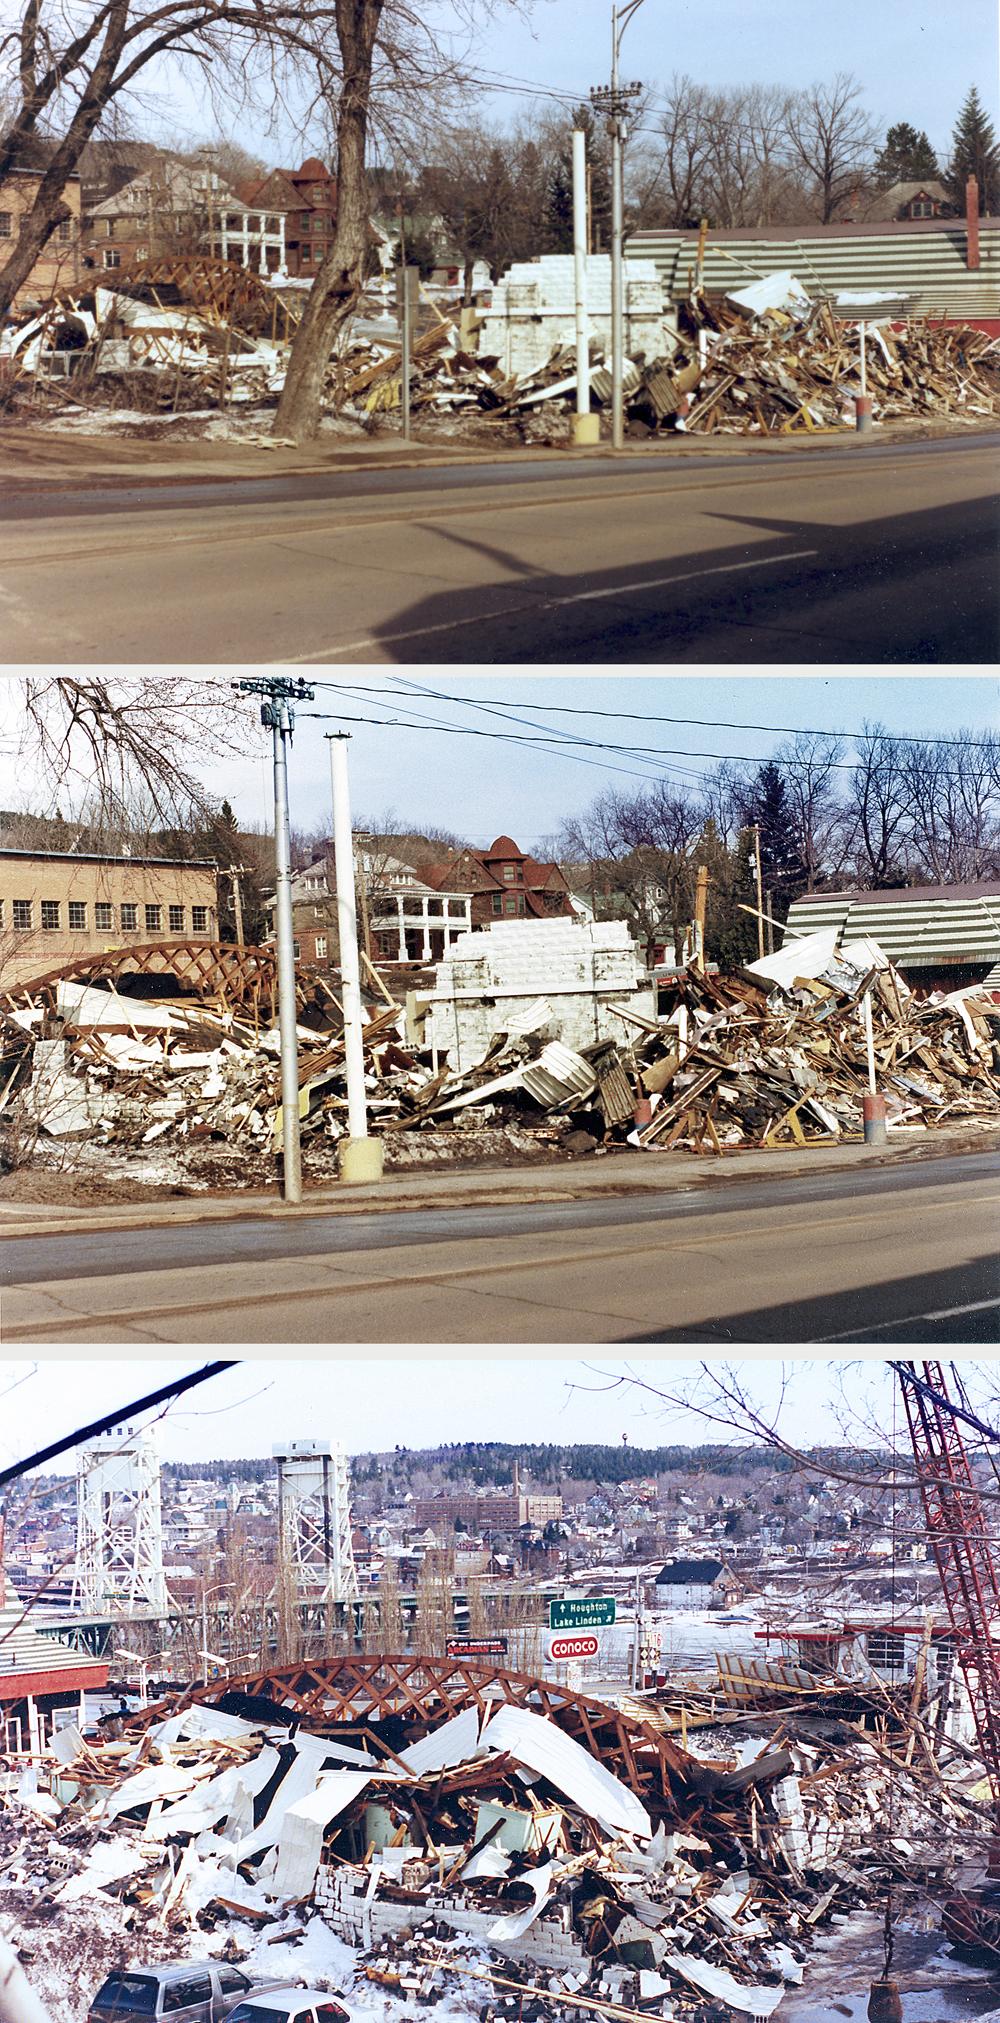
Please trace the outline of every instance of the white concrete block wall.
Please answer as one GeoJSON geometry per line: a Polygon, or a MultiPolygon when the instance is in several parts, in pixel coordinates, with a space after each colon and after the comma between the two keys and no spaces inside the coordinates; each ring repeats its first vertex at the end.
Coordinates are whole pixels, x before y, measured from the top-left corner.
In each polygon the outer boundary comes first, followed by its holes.
{"type": "MultiPolygon", "coordinates": [[[[572,255],[547,255],[537,261],[516,263],[494,287],[492,305],[480,334],[480,353],[500,356],[505,371],[521,376],[543,365],[557,345],[575,345],[575,263],[572,255]]],[[[665,305],[661,280],[653,260],[629,259],[625,280],[625,354],[642,351],[648,358],[670,352],[674,346],[664,319],[665,305]]],[[[588,333],[605,351],[611,342],[611,254],[593,254],[587,258],[587,299],[588,333]]]]}
{"type": "Polygon", "coordinates": [[[351,1872],[321,1865],[317,1875],[314,1901],[325,1922],[346,1942],[371,1948],[388,1936],[409,1934],[434,1917],[455,1931],[489,1944],[505,1957],[565,1972],[588,1972],[591,1961],[568,1927],[563,1912],[537,1922],[523,1938],[501,1942],[487,1939],[489,1931],[496,1921],[496,1912],[479,1912],[430,1895],[425,1905],[403,1905],[365,1898],[364,1889],[355,1895],[355,1880],[351,1872]]]}
{"type": "Polygon", "coordinates": [[[544,996],[553,1007],[552,1035],[576,1050],[605,1038],[624,1039],[622,1024],[609,1009],[609,1000],[626,1002],[645,1016],[655,1016],[652,990],[644,982],[643,964],[625,923],[556,919],[542,922],[498,922],[488,933],[463,936],[436,970],[434,992],[425,1027],[425,1044],[446,1051],[452,1071],[461,1072],[481,1058],[492,1036],[522,1015],[526,1000],[544,996]]]}

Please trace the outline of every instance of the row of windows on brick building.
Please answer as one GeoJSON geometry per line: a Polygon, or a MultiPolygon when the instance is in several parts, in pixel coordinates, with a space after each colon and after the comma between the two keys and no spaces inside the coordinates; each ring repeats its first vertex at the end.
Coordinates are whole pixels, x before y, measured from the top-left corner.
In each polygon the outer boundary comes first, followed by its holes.
{"type": "MultiPolygon", "coordinates": [[[[63,243],[69,243],[72,239],[75,220],[68,217],[57,224],[51,236],[63,243]]],[[[10,238],[14,236],[14,213],[0,209],[0,239],[10,238]]],[[[18,235],[22,234],[26,230],[27,214],[17,219],[18,235]]]]}
{"type": "MultiPolygon", "coordinates": [[[[182,905],[170,905],[165,909],[159,905],[148,904],[143,907],[145,932],[158,934],[163,928],[163,915],[166,910],[168,931],[172,934],[184,934],[186,926],[186,908],[182,905]]],[[[39,905],[40,925],[44,931],[60,931],[62,927],[62,901],[42,900],[39,905]]],[[[35,925],[33,900],[13,899],[11,927],[20,930],[31,930],[35,925]]],[[[88,903],[81,901],[69,901],[67,907],[69,931],[88,931],[88,903]]],[[[101,932],[114,932],[114,905],[106,902],[96,902],[93,907],[94,929],[101,932]]],[[[140,907],[134,903],[124,902],[119,907],[119,930],[123,932],[138,931],[140,907]]],[[[193,905],[191,909],[191,932],[204,934],[208,929],[208,907],[193,905]]],[[[0,900],[0,929],[3,925],[3,901],[0,900]]]]}

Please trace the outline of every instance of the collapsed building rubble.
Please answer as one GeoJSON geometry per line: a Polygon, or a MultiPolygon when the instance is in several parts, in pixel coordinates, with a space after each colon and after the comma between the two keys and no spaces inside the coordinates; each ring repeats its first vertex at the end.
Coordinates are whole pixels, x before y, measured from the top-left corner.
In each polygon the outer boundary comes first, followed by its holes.
{"type": "MultiPolygon", "coordinates": [[[[735,431],[763,437],[855,425],[855,401],[867,388],[875,420],[984,420],[997,413],[1000,396],[1000,341],[978,330],[899,315],[860,334],[855,306],[812,296],[792,274],[777,274],[719,300],[706,298],[693,279],[689,297],[667,316],[650,302],[635,320],[632,357],[623,362],[623,389],[630,433],[735,431]]],[[[15,392],[63,403],[111,399],[113,376],[143,380],[146,405],[164,413],[272,405],[282,389],[300,305],[241,267],[204,257],[142,262],[85,293],[61,292],[23,321],[7,339],[7,372],[15,392]]],[[[410,361],[410,405],[414,416],[471,423],[533,439],[569,440],[578,383],[575,344],[549,338],[545,357],[513,352],[509,326],[500,317],[438,304],[427,290],[410,361]]],[[[363,298],[327,368],[324,404],[329,412],[368,429],[401,406],[401,333],[375,295],[363,298]]],[[[610,352],[597,335],[590,336],[587,398],[592,409],[611,412],[610,352]]],[[[650,293],[652,282],[632,280],[631,291],[650,293]]],[[[521,315],[532,326],[545,320],[526,308],[521,315]]],[[[512,292],[519,297],[539,290],[535,283],[512,292]]]]}
{"type": "MultiPolygon", "coordinates": [[[[902,1133],[1000,1120],[1000,1009],[982,986],[917,999],[870,937],[838,950],[833,928],[795,942],[737,973],[717,976],[692,965],[661,986],[657,1015],[648,994],[628,990],[621,965],[583,987],[574,974],[563,991],[533,998],[526,987],[507,999],[489,979],[466,991],[466,969],[488,937],[465,936],[444,966],[447,987],[401,1004],[385,989],[367,1007],[363,1035],[369,1127],[390,1148],[493,1128],[530,1156],[628,1150],[726,1152],[854,1141],[863,1135],[863,1105],[873,1065],[891,1129],[902,1133]],[[581,1006],[604,1035],[584,1045],[581,1006]],[[459,1029],[458,1011],[473,1013],[472,1025],[459,1029]]],[[[273,1158],[281,1142],[280,1051],[272,954],[209,944],[158,944],[72,963],[15,987],[0,996],[0,1117],[9,1132],[34,1132],[35,1142],[81,1139],[110,1148],[226,1146],[238,1158],[273,1158]]],[[[300,970],[297,981],[300,1121],[305,1142],[334,1149],[348,1126],[342,1006],[323,972],[300,970]]]]}
{"type": "Polygon", "coordinates": [[[125,1721],[121,1740],[84,1739],[76,1727],[57,1730],[51,1751],[25,1768],[10,1758],[0,1780],[0,1903],[14,1920],[78,1919],[88,1900],[113,1899],[127,1909],[133,1954],[205,1946],[205,1934],[244,1932],[255,1941],[301,1932],[316,1915],[359,1953],[356,1978],[432,2003],[454,1992],[490,2018],[643,2015],[688,2022],[769,2016],[806,1974],[815,1938],[892,1881],[897,1909],[918,1894],[933,1904],[987,1828],[970,1753],[943,1741],[934,1704],[912,1689],[854,1680],[838,1712],[838,1682],[827,1679],[821,1710],[808,1690],[789,1690],[776,1713],[731,1707],[718,1681],[622,1706],[522,1674],[412,1655],[336,1659],[216,1680],[125,1721]]]}

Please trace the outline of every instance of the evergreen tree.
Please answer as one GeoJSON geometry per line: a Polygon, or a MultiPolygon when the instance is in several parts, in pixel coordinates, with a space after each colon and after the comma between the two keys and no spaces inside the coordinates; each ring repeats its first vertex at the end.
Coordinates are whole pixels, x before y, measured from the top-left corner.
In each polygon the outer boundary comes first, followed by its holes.
{"type": "Polygon", "coordinates": [[[572,253],[573,245],[572,136],[573,130],[582,130],[585,136],[585,156],[589,177],[590,223],[590,246],[593,251],[609,251],[611,242],[611,190],[607,144],[598,132],[592,111],[587,105],[580,105],[574,113],[565,145],[559,152],[550,178],[546,201],[544,224],[547,250],[558,253],[572,253]]]}
{"type": "Polygon", "coordinates": [[[987,118],[973,84],[962,108],[953,135],[953,149],[945,185],[959,213],[965,211],[967,178],[974,176],[978,182],[980,214],[993,216],[1000,212],[1000,152],[991,122],[987,118]]]}
{"type": "Polygon", "coordinates": [[[211,852],[219,864],[227,866],[239,862],[240,857],[237,820],[228,800],[224,798],[220,809],[211,826],[209,837],[211,852]]]}
{"type": "Polygon", "coordinates": [[[787,797],[787,790],[779,768],[772,760],[758,771],[751,804],[751,822],[759,827],[762,887],[782,902],[780,916],[784,921],[789,903],[807,886],[807,871],[797,825],[787,797]]]}
{"type": "Polygon", "coordinates": [[[925,132],[918,132],[909,122],[900,122],[887,131],[885,143],[875,156],[874,178],[877,189],[887,189],[898,183],[925,182],[940,179],[940,170],[934,150],[925,132]]]}

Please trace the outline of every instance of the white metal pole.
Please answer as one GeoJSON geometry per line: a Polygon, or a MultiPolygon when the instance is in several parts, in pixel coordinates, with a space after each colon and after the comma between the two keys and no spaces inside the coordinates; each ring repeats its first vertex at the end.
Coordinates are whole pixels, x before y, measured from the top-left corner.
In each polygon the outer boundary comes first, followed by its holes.
{"type": "Polygon", "coordinates": [[[859,326],[860,344],[861,390],[863,400],[867,396],[866,367],[866,323],[862,320],[859,326]]]}
{"type": "Polygon", "coordinates": [[[589,349],[587,331],[587,211],[586,188],[586,136],[582,130],[574,130],[572,144],[574,254],[576,330],[576,370],[577,376],[576,415],[590,415],[589,383],[589,349]]]}
{"type": "Polygon", "coordinates": [[[348,735],[340,732],[330,738],[338,922],[348,1102],[348,1128],[351,1139],[366,1138],[368,1133],[361,1020],[360,971],[358,948],[353,841],[351,826],[347,755],[348,735]]]}
{"type": "Polygon", "coordinates": [[[876,1080],[870,991],[866,991],[864,997],[864,1018],[868,1063],[870,1092],[874,1095],[876,1091],[876,1080]]]}
{"type": "Polygon", "coordinates": [[[623,448],[623,297],[622,242],[623,212],[621,126],[619,105],[618,34],[618,7],[612,9],[613,33],[611,137],[612,217],[611,290],[612,380],[612,444],[615,449],[623,448]]]}
{"type": "Polygon", "coordinates": [[[288,733],[288,705],[283,699],[274,701],[275,720],[273,725],[276,871],[276,914],[284,1165],[283,1198],[294,1205],[302,1201],[300,1145],[295,967],[285,738],[288,733]]]}

